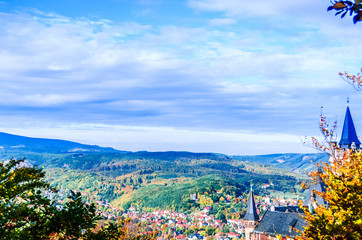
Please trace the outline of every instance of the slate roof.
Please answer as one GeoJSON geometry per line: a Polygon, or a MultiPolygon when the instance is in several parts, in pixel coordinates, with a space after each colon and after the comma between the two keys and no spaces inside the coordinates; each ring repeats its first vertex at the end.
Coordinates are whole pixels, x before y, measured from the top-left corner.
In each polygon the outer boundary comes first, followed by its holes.
{"type": "Polygon", "coordinates": [[[347,108],[344,123],[341,138],[339,144],[341,148],[351,148],[351,144],[354,142],[355,143],[357,148],[360,148],[360,145],[361,143],[358,138],[356,132],[352,118],[348,105],[347,108]]]}
{"type": "Polygon", "coordinates": [[[303,213],[303,210],[298,206],[277,206],[279,207],[275,207],[275,211],[284,212],[292,212],[303,213]]]}
{"type": "Polygon", "coordinates": [[[197,233],[193,234],[192,234],[187,238],[190,239],[203,239],[205,238],[201,235],[197,233]]]}
{"type": "MultiPolygon", "coordinates": [[[[327,185],[323,182],[316,183],[318,184],[313,185],[308,189],[306,197],[303,203],[303,206],[308,206],[309,203],[311,199],[312,195],[312,190],[315,191],[322,192],[326,192],[327,185]]],[[[320,195],[315,194],[314,199],[317,205],[326,205],[327,203],[324,199],[319,196],[320,195]]]]}
{"type": "Polygon", "coordinates": [[[281,234],[283,238],[287,236],[295,238],[295,236],[300,235],[293,228],[298,229],[296,230],[302,231],[307,224],[306,223],[299,213],[289,212],[284,212],[272,211],[268,210],[264,215],[262,219],[253,232],[265,235],[274,236],[281,234]]]}
{"type": "Polygon", "coordinates": [[[259,219],[259,217],[257,213],[255,201],[253,191],[251,191],[249,197],[247,209],[246,214],[244,217],[244,220],[258,221],[259,219]]]}

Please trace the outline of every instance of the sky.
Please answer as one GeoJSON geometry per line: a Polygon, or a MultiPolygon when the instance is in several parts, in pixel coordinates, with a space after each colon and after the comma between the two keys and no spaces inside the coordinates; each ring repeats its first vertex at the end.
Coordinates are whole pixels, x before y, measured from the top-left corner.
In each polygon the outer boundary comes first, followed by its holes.
{"type": "Polygon", "coordinates": [[[339,72],[357,73],[361,68],[362,49],[359,45],[362,31],[362,23],[354,25],[350,17],[341,18],[326,10],[330,3],[326,0],[317,1],[261,0],[256,4],[252,1],[237,0],[15,0],[0,1],[0,131],[25,136],[61,139],[131,151],[175,151],[214,152],[235,155],[246,155],[299,152],[314,152],[314,149],[303,144],[305,136],[319,136],[318,126],[321,109],[331,122],[337,120],[341,132],[348,97],[357,132],[362,134],[362,93],[357,91],[338,76],[339,72]]]}

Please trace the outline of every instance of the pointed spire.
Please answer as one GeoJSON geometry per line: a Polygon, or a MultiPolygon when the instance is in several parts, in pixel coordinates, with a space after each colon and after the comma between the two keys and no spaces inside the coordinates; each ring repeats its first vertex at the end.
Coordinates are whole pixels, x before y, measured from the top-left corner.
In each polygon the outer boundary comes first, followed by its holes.
{"type": "Polygon", "coordinates": [[[317,185],[318,183],[322,183],[324,182],[322,178],[321,179],[321,174],[323,174],[323,169],[321,165],[319,163],[318,166],[316,180],[317,185]]]}
{"type": "Polygon", "coordinates": [[[244,217],[244,220],[258,221],[259,219],[259,217],[257,213],[256,205],[252,188],[252,184],[251,186],[251,189],[249,197],[247,209],[246,214],[244,217]]]}
{"type": "MultiPolygon", "coordinates": [[[[352,148],[350,147],[354,144],[358,148],[360,148],[360,145],[361,143],[358,138],[357,135],[353,122],[351,114],[349,108],[349,106],[347,106],[347,108],[344,123],[341,138],[339,144],[341,148],[352,148]]],[[[348,102],[349,104],[349,100],[348,98],[348,102]]]]}

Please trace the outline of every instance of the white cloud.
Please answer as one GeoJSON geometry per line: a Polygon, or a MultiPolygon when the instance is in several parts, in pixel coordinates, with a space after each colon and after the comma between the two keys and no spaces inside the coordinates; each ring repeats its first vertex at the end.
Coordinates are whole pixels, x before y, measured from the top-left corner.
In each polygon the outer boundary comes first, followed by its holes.
{"type": "MultiPolygon", "coordinates": [[[[276,18],[270,17],[270,21],[256,21],[249,16],[272,16],[294,8],[298,9],[303,4],[288,2],[281,6],[281,1],[265,1],[265,6],[255,10],[255,3],[242,3],[238,1],[193,0],[189,3],[196,9],[225,12],[218,17],[213,16],[205,22],[209,25],[194,27],[168,24],[162,25],[144,25],[134,22],[117,23],[107,20],[75,19],[54,14],[36,13],[0,13],[0,40],[0,104],[6,117],[12,116],[14,125],[23,122],[24,117],[36,127],[41,119],[78,124],[90,122],[109,124],[109,130],[102,132],[103,142],[111,142],[114,125],[134,125],[138,132],[140,126],[148,126],[151,130],[143,131],[128,143],[115,139],[126,145],[116,145],[122,149],[128,150],[144,137],[145,141],[138,144],[138,150],[163,150],[169,149],[192,150],[192,141],[199,141],[201,151],[209,151],[211,145],[217,150],[217,138],[221,143],[220,152],[230,146],[227,151],[236,151],[238,142],[242,143],[251,140],[250,149],[267,144],[277,149],[277,144],[283,145],[290,140],[296,146],[295,136],[309,134],[310,129],[316,128],[320,105],[336,106],[336,114],[344,111],[344,99],[347,94],[352,97],[358,95],[348,86],[344,85],[337,75],[338,71],[359,69],[361,50],[355,47],[360,40],[357,28],[347,27],[334,32],[339,25],[332,26],[318,21],[315,13],[304,26],[301,18],[309,15],[306,11],[293,23],[278,22],[276,18]],[[173,135],[180,137],[180,141],[168,138],[173,135]],[[159,129],[162,133],[159,138],[154,136],[159,129]],[[172,127],[161,130],[155,126],[172,127]],[[25,117],[35,108],[36,113],[25,117]],[[236,136],[227,131],[239,132],[236,136]],[[257,138],[256,132],[264,133],[257,138]],[[220,24],[225,24],[225,28],[219,28],[220,24]],[[188,133],[192,140],[189,144],[188,133]]],[[[127,139],[132,139],[131,131],[119,130],[119,136],[126,133],[127,139]]],[[[82,133],[85,140],[94,128],[90,127],[82,133]]],[[[67,127],[59,126],[57,131],[62,132],[67,127]]]]}
{"type": "Polygon", "coordinates": [[[191,7],[201,10],[210,11],[214,11],[225,12],[229,16],[236,16],[241,18],[258,17],[262,16],[264,17],[273,16],[275,17],[295,14],[296,13],[300,13],[309,14],[318,12],[322,7],[325,11],[327,6],[328,2],[325,4],[321,3],[317,3],[313,0],[299,1],[293,1],[277,0],[271,1],[267,0],[263,0],[256,2],[251,1],[229,0],[225,0],[221,1],[217,0],[189,0],[188,2],[191,7]]]}
{"type": "Polygon", "coordinates": [[[231,18],[218,18],[214,19],[211,19],[210,22],[211,25],[221,26],[226,25],[230,25],[236,23],[236,20],[231,18]]]}

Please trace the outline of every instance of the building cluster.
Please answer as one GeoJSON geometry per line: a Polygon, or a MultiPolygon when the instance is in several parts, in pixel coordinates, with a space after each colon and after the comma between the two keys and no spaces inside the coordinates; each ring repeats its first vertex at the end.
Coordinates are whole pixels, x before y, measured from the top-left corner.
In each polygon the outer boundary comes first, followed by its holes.
{"type": "Polygon", "coordinates": [[[133,208],[122,216],[126,218],[136,219],[136,220],[147,223],[151,229],[156,230],[160,232],[160,239],[168,239],[171,237],[174,239],[204,239],[204,237],[198,229],[206,229],[208,226],[214,229],[217,229],[217,233],[213,237],[213,239],[240,239],[244,231],[244,225],[242,220],[229,219],[225,224],[220,220],[216,220],[214,216],[210,215],[206,211],[202,211],[198,214],[192,215],[188,215],[167,210],[160,210],[147,213],[140,213],[133,208]],[[187,236],[186,231],[189,229],[193,229],[197,231],[187,236]],[[222,229],[226,227],[233,230],[227,233],[223,233],[222,229]]]}
{"type": "MultiPolygon", "coordinates": [[[[247,210],[243,219],[227,219],[224,221],[219,220],[210,214],[212,207],[207,206],[197,214],[191,215],[164,210],[160,210],[146,213],[140,213],[132,206],[128,212],[122,214],[122,217],[127,218],[135,219],[146,224],[149,228],[160,232],[159,240],[168,239],[203,239],[210,234],[205,234],[205,229],[209,228],[213,229],[212,239],[226,240],[231,239],[259,240],[286,239],[295,239],[298,234],[303,231],[306,223],[302,216],[304,212],[298,206],[298,199],[292,199],[264,197],[257,205],[254,195],[252,188],[248,200],[247,210]],[[264,213],[261,217],[259,209],[264,213]],[[193,233],[187,232],[190,228],[193,233]]],[[[347,107],[345,118],[340,141],[333,144],[336,156],[348,148],[353,151],[360,150],[361,144],[358,138],[353,122],[349,107],[347,107]]],[[[317,180],[308,190],[303,204],[311,213],[320,205],[328,207],[328,203],[315,192],[325,192],[327,187],[322,180],[317,180]]],[[[103,201],[96,201],[96,204],[103,207],[108,210],[102,212],[102,216],[106,219],[114,219],[120,217],[114,212],[120,213],[121,209],[112,207],[109,203],[103,201]]],[[[190,199],[196,201],[197,199],[197,194],[189,194],[190,199]]],[[[267,188],[273,186],[273,183],[261,185],[261,188],[267,188]]],[[[51,200],[54,198],[54,194],[46,192],[51,200]]],[[[64,193],[62,189],[58,194],[63,198],[64,193]]],[[[228,201],[231,196],[227,195],[225,201],[228,201]]],[[[222,194],[218,190],[217,194],[222,194]]]]}
{"type": "MultiPolygon", "coordinates": [[[[246,215],[244,216],[245,228],[245,240],[259,240],[280,239],[279,236],[286,240],[293,239],[302,232],[307,223],[305,221],[302,216],[303,212],[297,207],[286,206],[282,207],[275,207],[268,209],[262,217],[259,217],[257,210],[253,191],[251,190],[249,197],[246,215]]],[[[339,159],[341,154],[346,150],[351,150],[353,151],[360,150],[361,144],[357,136],[357,135],[348,105],[347,108],[340,141],[337,143],[331,143],[332,150],[331,163],[339,159]]],[[[303,203],[303,206],[307,207],[309,212],[313,212],[318,206],[322,205],[328,208],[328,203],[316,193],[319,192],[325,192],[327,187],[321,179],[317,179],[317,181],[308,189],[306,197],[303,203]]]]}
{"type": "MultiPolygon", "coordinates": [[[[167,210],[161,210],[145,213],[138,212],[134,207],[130,207],[129,211],[122,214],[122,217],[134,219],[145,223],[149,229],[160,231],[159,240],[168,239],[207,239],[207,236],[212,239],[223,240],[242,239],[249,240],[265,240],[282,239],[288,240],[295,239],[298,234],[302,232],[307,223],[305,221],[302,216],[304,212],[298,206],[298,199],[264,197],[257,203],[254,196],[253,190],[251,189],[248,200],[247,210],[243,219],[227,219],[223,221],[217,219],[211,214],[212,206],[207,206],[197,214],[192,215],[188,215],[167,210]],[[206,228],[215,230],[212,235],[205,233],[206,228]],[[260,216],[260,210],[265,213],[260,216]]],[[[339,153],[347,149],[354,151],[360,150],[361,144],[358,138],[353,122],[349,107],[347,107],[341,138],[339,142],[334,144],[337,158],[339,153]]],[[[328,203],[315,192],[325,192],[327,187],[322,180],[318,179],[308,190],[303,205],[312,213],[320,204],[328,207],[328,203]]],[[[119,217],[117,213],[121,213],[120,208],[115,208],[105,201],[96,201],[96,204],[106,209],[101,215],[106,219],[115,219],[119,217]]],[[[196,201],[197,199],[197,194],[189,194],[190,199],[196,201]]],[[[264,189],[273,186],[273,183],[260,186],[264,189]]],[[[57,194],[63,196],[64,192],[62,191],[57,194]]],[[[51,200],[54,196],[49,193],[51,200]]],[[[226,196],[226,202],[230,196],[226,196]]]]}
{"type": "MultiPolygon", "coordinates": [[[[168,210],[161,210],[145,213],[138,212],[135,207],[131,207],[127,213],[123,213],[122,217],[134,219],[137,221],[144,222],[150,229],[159,231],[160,233],[159,240],[168,239],[207,239],[207,236],[212,239],[226,240],[239,239],[244,239],[246,226],[245,227],[246,221],[242,219],[227,219],[223,221],[217,219],[210,213],[212,208],[211,206],[207,206],[197,214],[189,215],[182,213],[173,212],[168,210]],[[213,229],[213,234],[211,235],[205,233],[209,229],[213,229]]],[[[254,200],[256,214],[260,213],[258,209],[272,209],[272,205],[276,205],[275,209],[286,212],[295,210],[297,207],[297,200],[295,199],[277,198],[263,197],[259,203],[257,208],[254,200]]],[[[253,200],[255,195],[251,194],[253,198],[253,200]]]]}
{"type": "Polygon", "coordinates": [[[302,230],[306,224],[304,220],[301,215],[302,211],[299,207],[295,205],[277,206],[271,206],[264,214],[261,218],[259,217],[253,192],[252,190],[250,191],[247,209],[246,213],[244,217],[245,231],[245,240],[261,240],[278,239],[278,236],[288,239],[293,239],[297,236],[298,232],[296,232],[302,230]]]}

